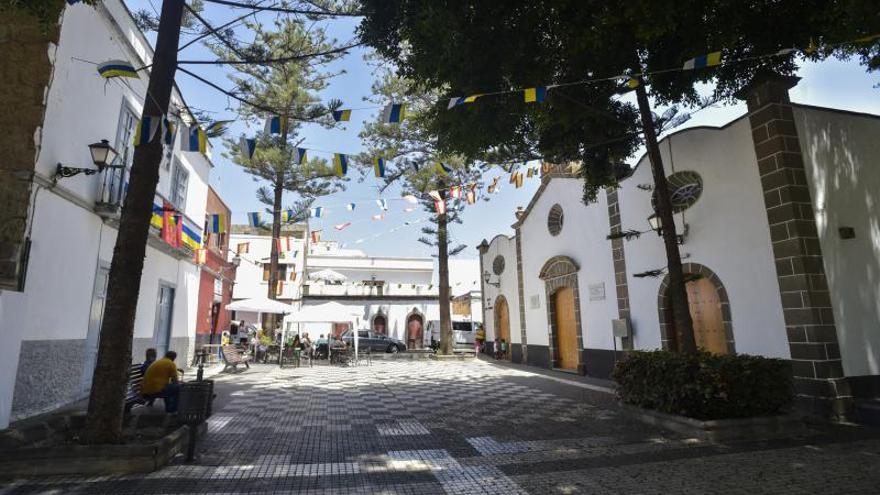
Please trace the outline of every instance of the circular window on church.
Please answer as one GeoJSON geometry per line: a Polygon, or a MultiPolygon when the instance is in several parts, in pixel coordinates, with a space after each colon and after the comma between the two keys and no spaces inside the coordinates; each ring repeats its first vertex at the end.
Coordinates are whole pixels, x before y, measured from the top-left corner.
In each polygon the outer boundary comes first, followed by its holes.
{"type": "MultiPolygon", "coordinates": [[[[695,171],[681,171],[673,174],[667,177],[668,186],[673,212],[677,213],[685,210],[697,202],[701,195],[703,190],[702,179],[695,171]]],[[[656,197],[656,189],[652,197],[652,205],[656,212],[657,195],[656,197]]]]}
{"type": "Polygon", "coordinates": [[[503,273],[505,266],[505,260],[503,256],[499,255],[494,258],[492,266],[494,275],[500,275],[503,273]]]}
{"type": "Polygon", "coordinates": [[[564,216],[562,207],[558,204],[552,206],[548,215],[548,229],[551,235],[556,236],[561,232],[563,226],[564,216]]]}

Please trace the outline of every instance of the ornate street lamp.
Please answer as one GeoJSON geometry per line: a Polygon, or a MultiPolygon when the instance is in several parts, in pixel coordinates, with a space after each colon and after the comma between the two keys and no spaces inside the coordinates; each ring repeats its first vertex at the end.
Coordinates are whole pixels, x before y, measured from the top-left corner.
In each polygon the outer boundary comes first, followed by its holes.
{"type": "Polygon", "coordinates": [[[490,279],[491,275],[488,271],[484,271],[483,274],[483,279],[486,284],[491,285],[497,288],[500,288],[500,279],[496,282],[491,282],[490,279]]]}
{"type": "MultiPolygon", "coordinates": [[[[658,236],[662,236],[663,232],[663,223],[661,218],[656,212],[647,219],[652,230],[657,231],[658,236]]],[[[688,224],[684,223],[684,230],[682,234],[676,234],[677,243],[680,245],[684,244],[688,231],[688,224]]]]}
{"type": "Polygon", "coordinates": [[[107,140],[102,140],[99,142],[88,145],[91,157],[94,163],[97,168],[91,168],[71,167],[65,166],[60,163],[57,164],[54,179],[70,177],[80,174],[91,175],[101,172],[106,168],[120,168],[124,166],[120,164],[114,164],[119,156],[118,152],[111,146],[107,140]]]}
{"type": "Polygon", "coordinates": [[[115,161],[118,156],[118,152],[112,147],[106,139],[103,139],[99,142],[88,145],[93,162],[97,167],[99,171],[103,171],[104,167],[111,166],[115,161]]]}

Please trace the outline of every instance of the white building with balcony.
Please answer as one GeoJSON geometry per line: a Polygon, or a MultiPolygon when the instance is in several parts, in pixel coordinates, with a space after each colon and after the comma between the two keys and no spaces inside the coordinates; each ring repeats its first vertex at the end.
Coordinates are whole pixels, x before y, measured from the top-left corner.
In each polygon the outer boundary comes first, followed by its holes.
{"type": "MultiPolygon", "coordinates": [[[[59,42],[49,50],[54,72],[45,93],[46,109],[43,124],[34,137],[38,144],[26,240],[29,252],[20,291],[0,291],[0,308],[4,345],[0,347],[0,429],[13,421],[86,398],[90,389],[104,307],[107,280],[116,239],[118,220],[133,154],[133,137],[145,97],[148,71],[140,71],[140,79],[101,79],[91,61],[126,60],[138,68],[150,64],[153,51],[121,0],[109,0],[90,6],[79,4],[64,9],[59,42]],[[55,177],[58,166],[93,168],[88,144],[106,139],[119,153],[117,168],[90,175],[55,177]]],[[[200,269],[194,263],[192,248],[201,242],[211,162],[205,154],[181,152],[178,138],[162,160],[154,207],[154,215],[145,260],[134,329],[133,360],[139,361],[148,347],[177,350],[181,367],[190,361],[195,334],[200,269]],[[184,243],[176,247],[162,240],[163,208],[180,220],[184,243]]],[[[194,121],[177,90],[172,93],[172,120],[194,121]]]]}
{"type": "MultiPolygon", "coordinates": [[[[370,330],[403,341],[411,348],[429,346],[439,320],[439,288],[433,259],[416,257],[371,256],[360,250],[346,249],[336,241],[311,242],[306,225],[293,225],[283,227],[280,241],[283,255],[279,260],[279,278],[283,283],[276,287],[278,301],[293,305],[293,313],[283,321],[285,331],[308,332],[313,339],[321,335],[338,334],[347,329],[352,319],[360,330],[370,330]],[[295,316],[300,311],[332,301],[350,307],[350,314],[340,315],[339,322],[294,322],[295,316]]],[[[268,292],[271,240],[268,229],[256,229],[245,226],[233,226],[229,250],[240,253],[241,263],[237,271],[233,299],[266,298],[268,292]]],[[[450,266],[450,283],[453,295],[466,301],[467,310],[452,315],[454,321],[481,322],[479,273],[477,260],[453,261],[450,266]]],[[[235,312],[234,319],[256,322],[257,313],[235,312]]]]}

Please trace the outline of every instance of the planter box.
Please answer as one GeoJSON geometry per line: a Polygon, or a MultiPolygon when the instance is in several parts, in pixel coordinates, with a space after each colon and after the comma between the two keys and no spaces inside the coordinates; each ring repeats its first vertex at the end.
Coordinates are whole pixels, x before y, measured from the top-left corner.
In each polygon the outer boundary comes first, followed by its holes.
{"type": "MultiPolygon", "coordinates": [[[[186,449],[189,440],[190,430],[189,426],[181,426],[152,442],[139,444],[89,445],[66,444],[53,444],[48,440],[16,446],[9,445],[14,442],[5,442],[4,448],[0,449],[0,477],[34,477],[50,475],[77,474],[145,473],[155,471],[168,463],[176,455],[186,449]]],[[[202,438],[207,430],[206,424],[202,422],[197,428],[197,438],[202,438]]],[[[4,436],[9,440],[20,432],[5,432],[4,436]]]]}
{"type": "Polygon", "coordinates": [[[714,420],[700,420],[641,408],[621,403],[622,410],[632,417],[650,425],[659,426],[690,437],[712,442],[747,441],[798,436],[808,433],[807,423],[800,418],[792,415],[767,416],[763,417],[714,420]]]}

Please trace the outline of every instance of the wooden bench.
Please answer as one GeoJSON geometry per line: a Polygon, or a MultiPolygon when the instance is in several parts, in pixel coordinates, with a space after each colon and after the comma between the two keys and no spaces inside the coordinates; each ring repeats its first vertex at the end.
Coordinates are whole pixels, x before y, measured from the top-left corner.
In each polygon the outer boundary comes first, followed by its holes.
{"type": "Polygon", "coordinates": [[[132,364],[129,370],[125,401],[125,411],[126,413],[130,412],[133,407],[137,405],[144,405],[149,403],[151,405],[153,401],[145,399],[141,394],[141,390],[143,375],[141,369],[143,364],[139,363],[137,364],[132,364]]]}
{"type": "Polygon", "coordinates": [[[222,347],[222,353],[225,364],[224,371],[230,367],[237,371],[237,365],[244,364],[249,370],[249,363],[250,358],[243,355],[235,345],[227,345],[222,347]]]}

